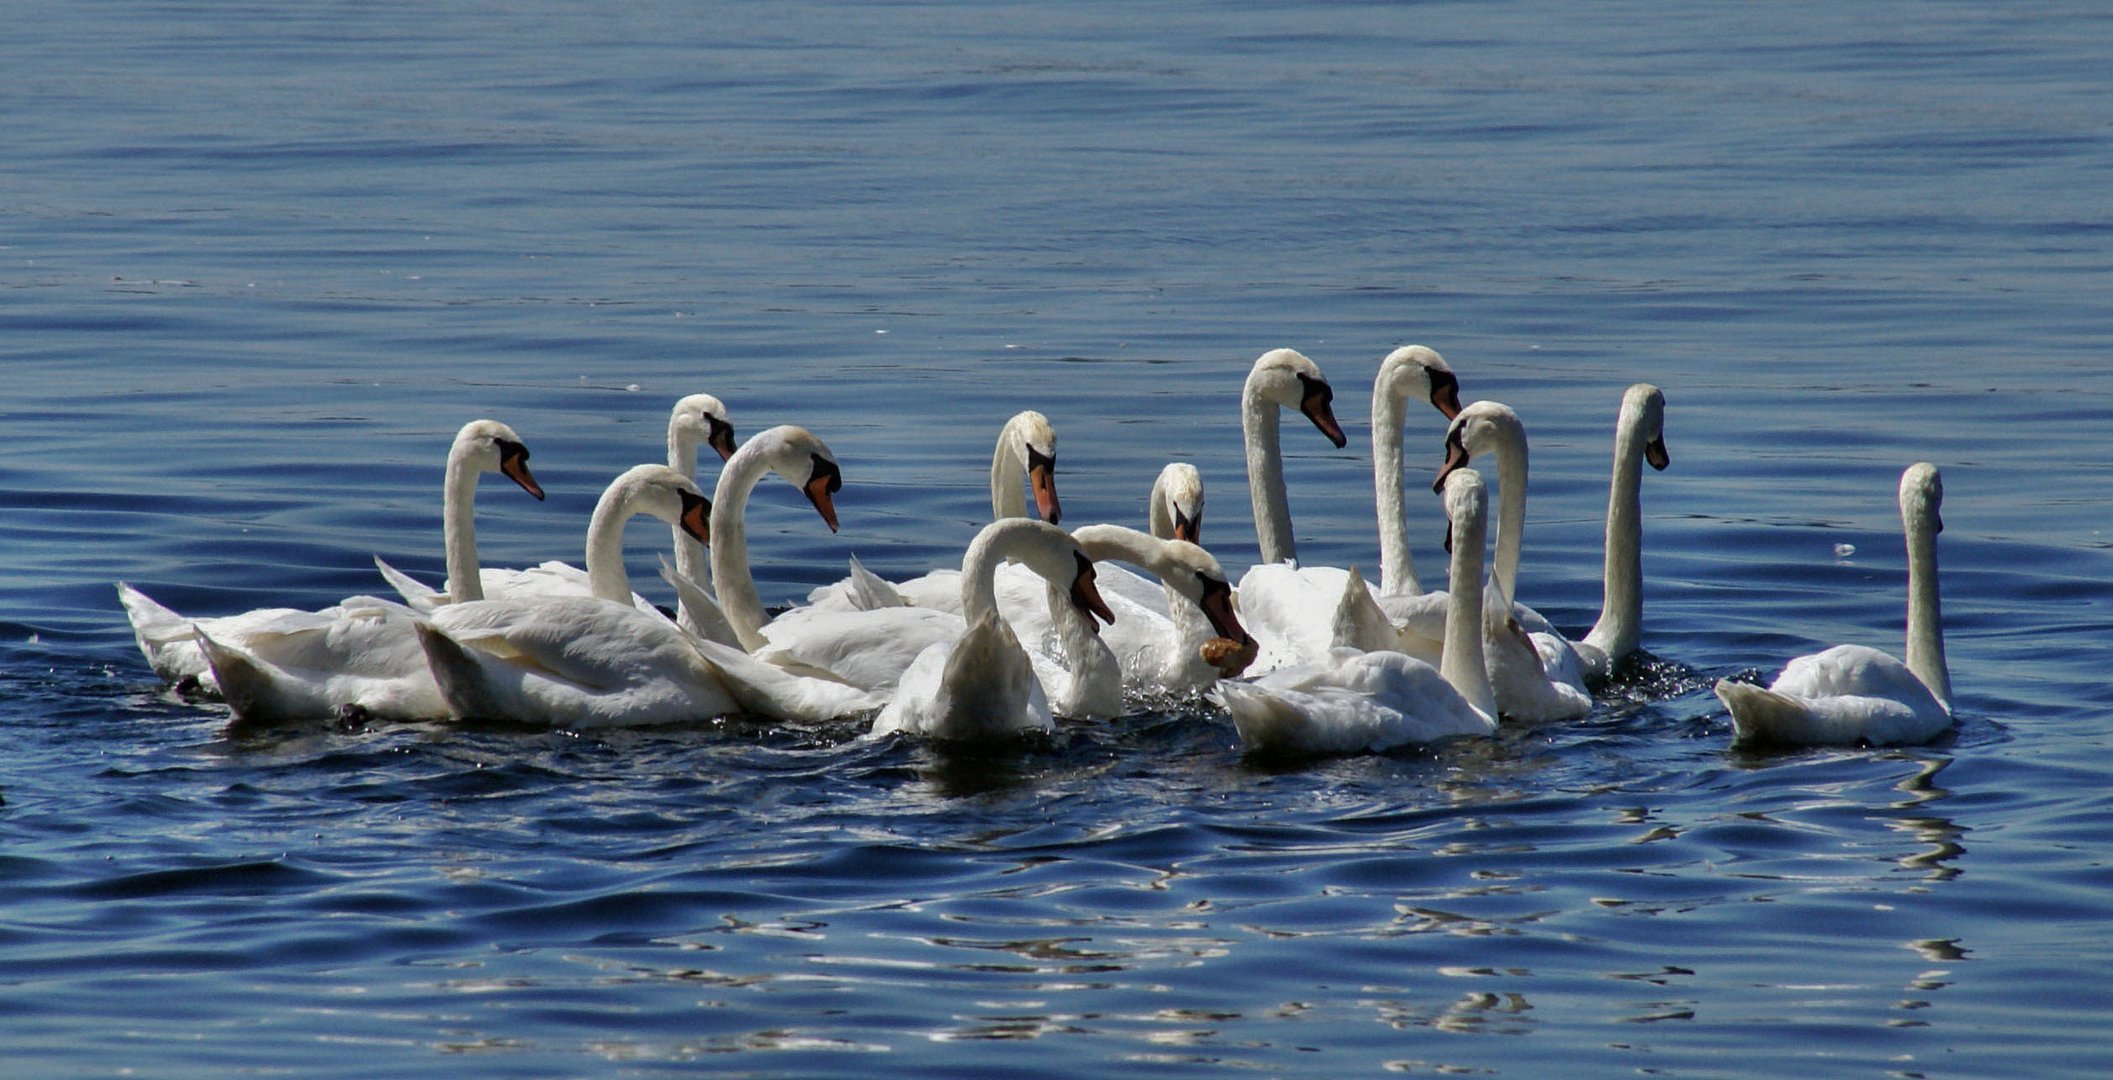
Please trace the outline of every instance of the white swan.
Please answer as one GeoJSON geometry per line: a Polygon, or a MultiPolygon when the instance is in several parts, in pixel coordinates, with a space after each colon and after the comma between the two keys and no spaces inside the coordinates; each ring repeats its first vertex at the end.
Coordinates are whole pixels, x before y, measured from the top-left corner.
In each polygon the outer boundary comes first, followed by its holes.
{"type": "Polygon", "coordinates": [[[750,495],[766,474],[775,474],[799,488],[833,534],[839,528],[832,496],[842,487],[841,471],[827,445],[810,432],[797,426],[783,425],[759,433],[741,446],[723,466],[714,494],[710,523],[711,563],[718,590],[718,600],[742,649],[752,653],[767,643],[761,631],[768,617],[757,591],[749,562],[744,517],[750,495]]]}
{"type": "MultiPolygon", "coordinates": [[[[603,543],[588,548],[587,559],[595,596],[566,595],[464,602],[444,605],[412,625],[448,713],[457,718],[501,719],[524,724],[573,729],[660,724],[702,719],[739,710],[741,702],[693,643],[697,640],[661,614],[634,606],[619,547],[603,543]]],[[[697,526],[705,501],[692,480],[664,465],[641,465],[627,472],[611,489],[625,488],[625,504],[670,522],[697,526]]]]}
{"type": "MultiPolygon", "coordinates": [[[[222,640],[211,628],[201,627],[197,640],[237,721],[280,722],[333,716],[398,720],[442,717],[453,711],[435,681],[415,630],[424,618],[406,605],[357,597],[333,609],[304,618],[282,616],[268,633],[251,632],[236,640],[222,640]]],[[[611,486],[598,513],[587,554],[591,574],[604,600],[630,596],[618,545],[622,520],[640,511],[701,531],[703,500],[693,483],[663,465],[642,465],[626,472],[611,486]]],[[[440,609],[500,603],[507,601],[468,601],[440,609]]]]}
{"type": "MultiPolygon", "coordinates": [[[[725,404],[713,395],[699,393],[681,397],[672,409],[667,433],[668,465],[685,476],[696,477],[699,444],[710,446],[723,464],[737,451],[735,431],[725,404]]],[[[738,640],[711,592],[710,568],[706,548],[679,525],[671,529],[676,572],[695,586],[694,595],[684,594],[678,599],[678,622],[683,628],[704,638],[730,644],[738,640]]]]}
{"type": "MultiPolygon", "coordinates": [[[[1452,532],[1449,593],[1452,597],[1441,664],[1437,668],[1399,652],[1338,648],[1319,661],[1282,669],[1251,682],[1221,681],[1208,695],[1229,712],[1245,747],[1258,753],[1333,754],[1379,751],[1461,735],[1489,735],[1496,730],[1496,703],[1482,657],[1483,546],[1486,532],[1487,498],[1480,477],[1471,470],[1460,470],[1447,481],[1444,500],[1452,532]]],[[[1362,583],[1351,580],[1357,594],[1364,594],[1362,583]]]]}
{"type": "MultiPolygon", "coordinates": [[[[1064,712],[1038,678],[1035,666],[999,612],[994,589],[995,570],[1001,559],[1018,559],[1048,581],[1052,606],[1113,621],[1095,586],[1091,561],[1074,538],[1048,523],[1010,518],[987,526],[970,545],[963,562],[961,608],[965,616],[951,639],[935,641],[920,649],[898,679],[891,699],[876,718],[872,732],[875,736],[898,732],[954,741],[981,741],[1051,730],[1051,711],[1064,712]]],[[[1077,679],[1120,680],[1110,666],[1074,672],[1077,679]]],[[[921,610],[906,608],[862,613],[882,617],[921,610]]]]}
{"type": "Polygon", "coordinates": [[[1296,559],[1279,436],[1279,409],[1292,409],[1304,414],[1337,449],[1347,445],[1347,440],[1332,412],[1333,391],[1315,363],[1298,351],[1282,347],[1265,353],[1256,360],[1244,385],[1241,404],[1242,426],[1251,501],[1256,525],[1261,564],[1279,563],[1296,559]]]}
{"type": "MultiPolygon", "coordinates": [[[[1375,377],[1372,405],[1372,456],[1376,515],[1381,545],[1381,574],[1377,603],[1399,631],[1369,619],[1353,619],[1340,606],[1353,600],[1343,568],[1259,564],[1242,577],[1240,605],[1262,649],[1253,670],[1259,673],[1324,657],[1332,647],[1345,645],[1368,650],[1400,649],[1435,663],[1442,644],[1444,594],[1421,594],[1407,539],[1407,515],[1403,493],[1404,461],[1403,434],[1410,400],[1425,400],[1449,419],[1460,411],[1457,379],[1444,359],[1428,347],[1413,344],[1396,349],[1383,359],[1375,377]],[[1334,633],[1341,626],[1356,626],[1366,633],[1345,640],[1334,633]]],[[[1281,485],[1266,493],[1280,506],[1281,485]]],[[[1251,446],[1250,462],[1258,455],[1251,446]]]]}
{"type": "MultiPolygon", "coordinates": [[[[217,694],[220,689],[194,633],[201,627],[216,641],[239,648],[251,639],[311,628],[340,614],[338,607],[314,611],[286,608],[259,609],[244,614],[203,619],[189,619],[156,602],[127,583],[116,584],[141,651],[157,675],[173,683],[217,694]]],[[[473,520],[475,492],[480,474],[499,471],[541,501],[544,493],[528,469],[528,450],[509,426],[494,420],[476,420],[464,425],[455,436],[448,453],[444,481],[443,526],[448,563],[456,580],[470,582],[475,589],[477,560],[473,520]]],[[[367,596],[346,601],[364,608],[387,603],[367,596]]]]}
{"type": "Polygon", "coordinates": [[[1898,496],[1908,555],[1906,663],[1878,650],[1858,645],[1840,645],[1792,660],[1768,689],[1727,679],[1716,682],[1714,691],[1731,712],[1735,744],[1853,745],[1891,745],[1923,743],[1953,726],[1952,696],[1941,628],[1936,541],[1941,529],[1942,480],[1935,465],[1917,462],[1902,473],[1898,496]]]}
{"type": "MultiPolygon", "coordinates": [[[[990,470],[991,520],[1029,516],[1023,487],[1033,491],[1037,516],[1054,525],[1062,518],[1055,478],[1056,431],[1043,413],[1025,409],[1008,419],[996,438],[990,470]]],[[[957,613],[961,586],[957,569],[946,566],[898,583],[890,583],[868,570],[853,556],[849,577],[810,590],[807,605],[822,610],[861,610],[889,606],[921,606],[957,613]]]]}

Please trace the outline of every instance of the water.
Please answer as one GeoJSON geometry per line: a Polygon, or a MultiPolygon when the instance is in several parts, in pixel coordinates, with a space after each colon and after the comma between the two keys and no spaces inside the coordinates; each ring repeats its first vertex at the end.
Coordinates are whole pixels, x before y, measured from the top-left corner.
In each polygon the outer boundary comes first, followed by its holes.
{"type": "MultiPolygon", "coordinates": [[[[679,5],[45,5],[9,14],[0,249],[7,442],[0,446],[0,1047],[23,1075],[411,1072],[904,1076],[1674,1072],[1686,1075],[2072,1075],[2103,1070],[2113,877],[2105,853],[2108,419],[2112,16],[2094,4],[1466,5],[679,5]],[[1166,459],[1195,460],[1212,486],[1205,539],[1234,572],[1254,558],[1234,412],[1244,369],[1266,347],[1298,346],[1331,373],[1351,447],[1285,428],[1301,554],[1318,563],[1375,559],[1363,415],[1377,358],[1406,340],[1444,351],[1469,397],[1507,400],[1530,426],[1534,476],[1521,596],[1572,629],[1592,621],[1612,411],[1630,381],[1665,387],[1673,468],[1646,479],[1646,666],[1585,720],[1393,756],[1290,765],[1245,761],[1223,717],[1193,706],[1155,709],[990,758],[735,722],[588,735],[422,725],[229,733],[222,710],[167,695],[138,658],[110,585],[125,579],[187,613],[324,603],[379,587],[369,555],[437,579],[439,455],[463,420],[495,415],[524,434],[549,502],[488,486],[477,513],[489,565],[577,556],[585,514],[608,477],[659,454],[666,407],[698,389],[724,396],[742,433],[796,421],[827,438],[845,468],[838,537],[782,487],[760,489],[749,517],[762,592],[780,602],[839,575],[850,552],[891,576],[954,560],[985,512],[988,443],[1006,414],[1035,406],[1057,422],[1066,520],[1142,522],[1145,487],[1166,459]],[[1918,459],[1946,471],[1943,591],[1960,727],[1931,746],[1891,751],[1737,752],[1707,683],[1840,640],[1899,647],[1904,573],[1893,484],[1918,459]]],[[[1425,579],[1441,565],[1436,504],[1412,500],[1425,579]]],[[[1409,430],[1416,471],[1439,463],[1437,416],[1409,430]]],[[[642,584],[665,530],[637,528],[629,556],[642,584]]]]}

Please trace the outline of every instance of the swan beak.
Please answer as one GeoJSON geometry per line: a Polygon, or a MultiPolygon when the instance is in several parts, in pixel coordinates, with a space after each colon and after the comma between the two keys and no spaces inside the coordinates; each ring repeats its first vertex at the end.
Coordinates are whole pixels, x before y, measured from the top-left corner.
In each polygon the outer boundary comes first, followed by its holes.
{"type": "Polygon", "coordinates": [[[1203,582],[1203,591],[1198,603],[1218,636],[1244,645],[1253,639],[1244,629],[1233,611],[1231,586],[1221,579],[1213,579],[1199,575],[1203,582]]]}
{"type": "Polygon", "coordinates": [[[1324,381],[1300,373],[1299,378],[1304,388],[1299,410],[1338,448],[1347,446],[1347,439],[1332,412],[1332,388],[1324,381]]]}
{"type": "Polygon", "coordinates": [[[1028,451],[1029,463],[1028,476],[1038,512],[1042,520],[1053,525],[1059,523],[1062,512],[1055,481],[1055,463],[1052,455],[1045,455],[1030,447],[1028,451]]]}
{"type": "Polygon", "coordinates": [[[1096,575],[1091,562],[1083,553],[1074,553],[1079,567],[1070,590],[1073,605],[1112,625],[1116,619],[1098,591],[1095,580],[1096,575]]]}
{"type": "Polygon", "coordinates": [[[1448,434],[1446,445],[1447,455],[1431,487],[1434,493],[1442,493],[1447,478],[1455,471],[1468,465],[1471,458],[1457,430],[1448,434]]]}
{"type": "Polygon", "coordinates": [[[685,490],[679,491],[682,507],[678,520],[682,530],[703,545],[711,544],[709,522],[711,507],[709,498],[685,490]]]}
{"type": "Polygon", "coordinates": [[[1200,545],[1200,515],[1193,518],[1177,510],[1174,515],[1174,539],[1200,545]]]}
{"type": "Polygon", "coordinates": [[[523,443],[496,439],[500,455],[500,471],[541,502],[545,497],[545,493],[528,469],[529,452],[523,443]]]}
{"type": "Polygon", "coordinates": [[[1669,455],[1662,436],[1647,441],[1645,448],[1645,457],[1648,463],[1656,470],[1662,471],[1669,466],[1669,455]]]}
{"type": "Polygon", "coordinates": [[[803,491],[833,533],[837,531],[839,526],[832,497],[842,486],[841,474],[835,463],[817,454],[813,454],[814,470],[809,481],[803,486],[803,491]]]}
{"type": "Polygon", "coordinates": [[[1431,386],[1430,401],[1449,421],[1458,416],[1462,408],[1460,401],[1457,376],[1448,371],[1434,371],[1429,372],[1431,386]]]}
{"type": "Polygon", "coordinates": [[[732,424],[714,417],[708,417],[709,432],[707,443],[719,456],[723,464],[731,457],[736,449],[735,433],[732,424]]]}

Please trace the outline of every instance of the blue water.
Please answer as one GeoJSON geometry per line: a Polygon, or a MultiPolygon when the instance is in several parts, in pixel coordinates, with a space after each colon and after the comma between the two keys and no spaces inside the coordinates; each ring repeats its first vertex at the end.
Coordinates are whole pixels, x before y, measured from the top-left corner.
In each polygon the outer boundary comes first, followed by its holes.
{"type": "MultiPolygon", "coordinates": [[[[17,5],[0,40],[0,419],[0,1071],[30,1075],[473,1072],[494,1075],[1129,1076],[1290,1074],[2079,1075],[2113,1068],[2107,761],[2113,307],[2113,11],[2095,3],[1647,4],[553,4],[17,5]],[[1167,459],[1196,461],[1211,486],[1205,540],[1235,574],[1255,557],[1235,415],[1246,366],[1268,347],[1299,347],[1329,372],[1351,446],[1285,427],[1301,555],[1329,565],[1376,559],[1363,418],[1378,357],[1410,340],[1440,349],[1474,397],[1510,402],[1530,428],[1534,469],[1521,597],[1575,630],[1595,612],[1609,432],[1623,386],[1663,386],[1673,467],[1646,479],[1646,665],[1584,720],[1403,754],[1290,765],[1245,761],[1228,721],[1203,707],[1149,710],[1017,752],[959,759],[841,725],[794,731],[731,721],[595,735],[418,725],[229,732],[224,709],[166,693],[134,648],[111,583],[125,579],[196,615],[376,591],[372,553],[437,581],[439,458],[462,421],[493,415],[528,440],[547,503],[488,485],[477,518],[488,565],[572,558],[601,485],[660,451],[667,406],[696,390],[726,398],[742,433],[796,421],[828,439],[846,475],[836,536],[790,490],[760,489],[748,517],[760,586],[773,603],[840,576],[850,553],[891,577],[954,561],[986,512],[988,444],[1005,415],[1033,406],[1057,424],[1066,522],[1142,522],[1145,487],[1167,459]],[[1841,640],[1899,648],[1904,575],[1894,484],[1916,459],[1944,468],[1943,589],[1958,731],[1908,750],[1737,753],[1708,683],[1841,640]]],[[[1411,419],[1412,479],[1440,459],[1438,417],[1411,419]]],[[[643,587],[666,530],[637,528],[628,555],[643,587]]],[[[1411,489],[1427,579],[1443,522],[1411,489]]]]}

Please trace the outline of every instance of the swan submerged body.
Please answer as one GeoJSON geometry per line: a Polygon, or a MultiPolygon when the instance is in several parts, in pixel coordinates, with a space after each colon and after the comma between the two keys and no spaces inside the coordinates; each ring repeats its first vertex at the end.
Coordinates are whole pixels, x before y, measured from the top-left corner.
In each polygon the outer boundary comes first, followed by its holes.
{"type": "Polygon", "coordinates": [[[1768,689],[1727,679],[1716,682],[1715,691],[1732,715],[1734,745],[1903,745],[1924,743],[1950,729],[1954,723],[1950,680],[1944,652],[1937,574],[1936,537],[1941,531],[1942,478],[1936,466],[1919,462],[1903,472],[1898,495],[1908,556],[1907,652],[1905,662],[1876,649],[1846,644],[1792,660],[1768,689]]]}

